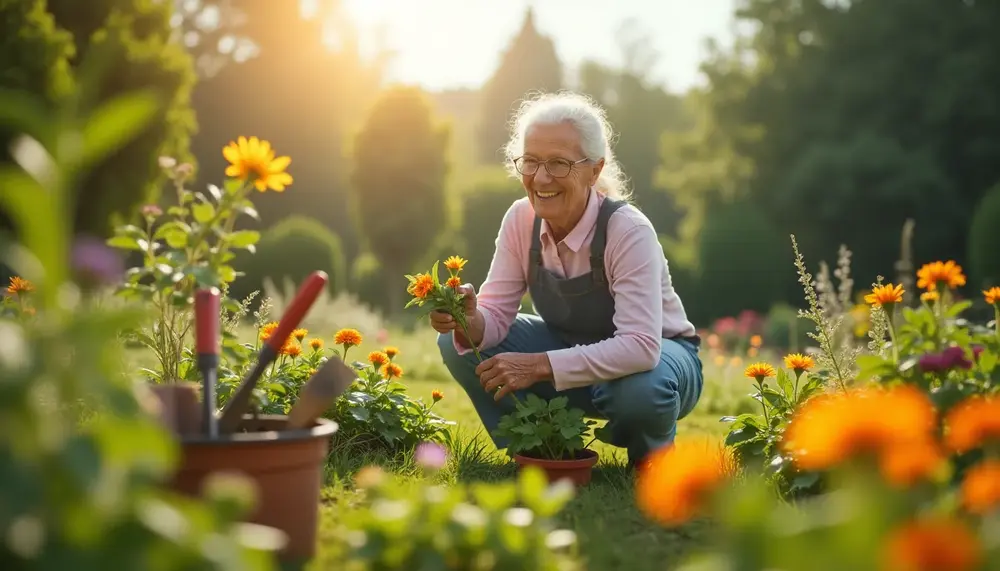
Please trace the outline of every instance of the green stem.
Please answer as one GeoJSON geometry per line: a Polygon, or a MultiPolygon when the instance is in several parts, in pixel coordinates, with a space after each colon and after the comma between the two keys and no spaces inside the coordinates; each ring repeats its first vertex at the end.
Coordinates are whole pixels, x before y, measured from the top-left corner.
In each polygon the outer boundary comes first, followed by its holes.
{"type": "Polygon", "coordinates": [[[892,346],[893,363],[898,364],[899,360],[899,351],[894,328],[894,312],[889,309],[886,309],[883,305],[883,310],[886,312],[888,324],[888,329],[892,346]]]}
{"type": "Polygon", "coordinates": [[[764,419],[765,419],[765,424],[770,430],[769,416],[768,412],[765,398],[763,392],[763,387],[760,381],[758,381],[758,388],[761,400],[760,401],[762,406],[764,419]]]}
{"type": "Polygon", "coordinates": [[[801,371],[797,371],[795,381],[793,387],[793,400],[796,404],[798,401],[798,389],[799,383],[802,373],[801,371]]]}
{"type": "Polygon", "coordinates": [[[1000,340],[1000,303],[994,304],[995,322],[995,326],[996,336],[999,342],[1000,340]]]}

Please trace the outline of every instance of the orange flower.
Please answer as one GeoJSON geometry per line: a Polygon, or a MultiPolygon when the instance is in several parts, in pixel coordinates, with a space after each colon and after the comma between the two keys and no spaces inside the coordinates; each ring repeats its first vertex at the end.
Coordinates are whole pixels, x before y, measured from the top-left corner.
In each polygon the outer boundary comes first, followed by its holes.
{"type": "Polygon", "coordinates": [[[884,570],[889,571],[967,571],[977,568],[982,559],[982,547],[973,532],[963,523],[957,519],[935,518],[910,522],[890,533],[884,546],[884,570]]]}
{"type": "Polygon", "coordinates": [[[416,298],[425,298],[434,288],[433,278],[428,274],[418,274],[407,288],[407,292],[416,298]]]}
{"type": "Polygon", "coordinates": [[[938,301],[940,297],[939,293],[935,290],[936,291],[927,291],[921,294],[920,297],[921,301],[927,302],[931,302],[938,301]]]}
{"type": "Polygon", "coordinates": [[[399,378],[403,375],[403,370],[399,365],[392,363],[386,363],[382,368],[382,373],[386,379],[399,378]]]}
{"type": "Polygon", "coordinates": [[[12,276],[9,281],[9,284],[6,290],[8,294],[13,295],[34,292],[34,285],[29,281],[17,276],[12,276]]]}
{"type": "Polygon", "coordinates": [[[318,338],[314,338],[309,341],[310,346],[314,351],[318,351],[322,349],[324,345],[324,341],[318,338]]]}
{"type": "Polygon", "coordinates": [[[993,305],[1000,305],[1000,287],[995,286],[983,291],[984,298],[987,303],[993,305]]]}
{"type": "Polygon", "coordinates": [[[756,348],[760,348],[762,345],[762,339],[761,335],[752,335],[749,341],[751,347],[756,348]]]}
{"type": "Polygon", "coordinates": [[[727,449],[721,444],[712,442],[706,438],[678,441],[673,445],[655,451],[640,466],[636,486],[637,504],[641,511],[648,517],[664,525],[680,525],[689,520],[701,511],[709,495],[721,486],[728,476],[730,466],[727,449]]]}
{"type": "Polygon", "coordinates": [[[446,282],[446,286],[451,288],[456,289],[461,285],[461,279],[455,276],[449,278],[446,282]]]}
{"type": "Polygon", "coordinates": [[[891,308],[892,304],[902,302],[903,298],[904,290],[901,285],[894,285],[890,283],[882,286],[876,286],[870,294],[865,295],[865,302],[872,305],[883,306],[888,306],[891,308]]]}
{"type": "Polygon", "coordinates": [[[288,339],[283,345],[278,353],[289,356],[293,358],[300,356],[302,352],[302,348],[297,342],[292,339],[288,339]]]}
{"type": "Polygon", "coordinates": [[[357,329],[345,328],[336,332],[334,339],[335,344],[350,347],[356,346],[361,344],[363,339],[361,334],[357,329]]]}
{"type": "Polygon", "coordinates": [[[384,347],[383,351],[388,357],[391,361],[399,353],[399,349],[392,346],[384,347]]]}
{"type": "Polygon", "coordinates": [[[468,261],[458,256],[451,256],[445,260],[444,265],[447,269],[454,272],[462,270],[464,266],[468,261]]]}
{"type": "Polygon", "coordinates": [[[383,352],[377,351],[373,351],[368,354],[368,360],[376,369],[380,368],[384,365],[389,362],[389,357],[383,352]]]}
{"type": "Polygon", "coordinates": [[[962,268],[953,261],[950,260],[946,262],[937,261],[923,265],[917,272],[918,279],[917,284],[919,288],[931,291],[936,290],[939,284],[952,289],[966,285],[966,276],[962,273],[962,268]]]}
{"type": "Polygon", "coordinates": [[[438,390],[433,390],[431,395],[434,402],[438,402],[444,398],[444,395],[442,391],[438,390]]]}
{"type": "Polygon", "coordinates": [[[967,510],[974,513],[985,514],[1000,506],[1000,460],[993,459],[983,461],[969,469],[962,483],[961,490],[962,502],[967,510]]]}
{"type": "Polygon", "coordinates": [[[880,456],[895,447],[902,447],[895,453],[907,453],[931,440],[937,413],[925,393],[908,385],[891,389],[869,388],[852,389],[846,393],[825,394],[807,401],[794,415],[785,433],[782,445],[800,468],[809,471],[827,469],[858,456],[870,453],[880,456]]]}
{"type": "Polygon", "coordinates": [[[880,463],[881,472],[886,481],[901,487],[911,486],[920,481],[929,480],[946,467],[946,458],[935,441],[929,439],[925,442],[920,442],[912,445],[891,447],[883,451],[880,463]]]}
{"type": "Polygon", "coordinates": [[[292,331],[292,336],[296,339],[301,342],[308,333],[308,330],[303,328],[299,328],[292,331]]]}
{"type": "Polygon", "coordinates": [[[259,337],[261,341],[268,341],[274,332],[277,328],[279,324],[278,322],[271,322],[266,324],[261,327],[259,337]]]}
{"type": "Polygon", "coordinates": [[[754,379],[758,382],[762,382],[765,378],[774,377],[776,374],[774,367],[767,363],[761,362],[753,363],[746,367],[744,374],[746,377],[754,379]]]}
{"type": "Polygon", "coordinates": [[[953,407],[946,416],[946,425],[945,442],[949,448],[958,453],[963,453],[983,445],[988,441],[992,440],[1000,442],[1000,399],[993,397],[985,397],[975,396],[964,400],[953,407]]]}
{"type": "Polygon", "coordinates": [[[293,181],[292,176],[285,172],[292,159],[286,156],[277,157],[269,142],[255,137],[248,138],[241,136],[236,142],[231,141],[223,150],[223,155],[230,163],[225,172],[226,176],[231,177],[244,181],[251,181],[260,193],[270,189],[282,193],[293,181]]]}
{"type": "Polygon", "coordinates": [[[795,374],[800,374],[805,371],[809,371],[815,364],[813,358],[799,353],[794,353],[785,356],[784,361],[785,367],[794,370],[795,374]]]}

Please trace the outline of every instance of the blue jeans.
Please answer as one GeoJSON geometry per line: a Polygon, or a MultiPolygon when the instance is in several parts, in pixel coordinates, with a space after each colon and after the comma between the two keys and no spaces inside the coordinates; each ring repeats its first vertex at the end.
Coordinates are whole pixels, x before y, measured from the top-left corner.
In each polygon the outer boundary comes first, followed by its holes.
{"type": "MultiPolygon", "coordinates": [[[[571,406],[582,409],[589,417],[608,419],[613,445],[627,449],[630,464],[640,461],[651,451],[674,442],[678,420],[690,414],[700,397],[703,385],[702,365],[696,344],[684,340],[663,339],[660,360],[653,369],[613,380],[557,392],[551,382],[540,382],[525,390],[516,392],[522,400],[529,391],[547,400],[560,395],[568,397],[571,406]]],[[[507,443],[491,435],[502,416],[513,411],[513,400],[505,398],[498,402],[483,389],[475,372],[477,361],[473,352],[460,356],[454,348],[452,333],[438,336],[438,344],[445,365],[470,398],[481,420],[498,448],[505,448],[507,443]]],[[[481,351],[483,359],[502,353],[538,353],[567,348],[567,344],[551,332],[542,319],[535,315],[519,314],[513,323],[506,338],[498,346],[481,351]]]]}

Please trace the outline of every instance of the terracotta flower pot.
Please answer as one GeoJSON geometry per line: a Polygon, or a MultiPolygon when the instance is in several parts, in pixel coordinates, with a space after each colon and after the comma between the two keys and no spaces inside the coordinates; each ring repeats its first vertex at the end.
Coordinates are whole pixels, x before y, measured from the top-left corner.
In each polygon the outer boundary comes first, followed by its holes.
{"type": "Polygon", "coordinates": [[[316,543],[323,470],[328,451],[330,438],[338,428],[336,423],[326,419],[318,419],[310,429],[283,431],[288,417],[273,415],[262,415],[256,418],[247,415],[238,431],[213,440],[199,434],[184,434],[179,437],[182,450],[182,459],[170,487],[186,495],[199,496],[204,479],[213,472],[229,472],[242,473],[253,481],[257,488],[257,505],[247,521],[276,528],[287,534],[288,543],[278,556],[286,562],[303,562],[314,557],[316,543]]]}
{"type": "Polygon", "coordinates": [[[578,454],[577,458],[570,460],[553,460],[536,458],[515,454],[514,459],[519,467],[531,465],[537,466],[543,469],[550,483],[563,479],[568,479],[577,487],[585,486],[591,481],[592,471],[599,458],[596,451],[589,449],[583,449],[578,454]]]}

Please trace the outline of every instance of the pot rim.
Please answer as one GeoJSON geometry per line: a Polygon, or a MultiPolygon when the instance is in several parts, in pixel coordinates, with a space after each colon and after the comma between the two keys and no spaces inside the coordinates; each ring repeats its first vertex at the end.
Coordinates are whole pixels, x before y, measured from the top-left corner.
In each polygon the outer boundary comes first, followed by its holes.
{"type": "MultiPolygon", "coordinates": [[[[182,445],[204,445],[209,446],[239,444],[258,444],[272,442],[291,442],[329,437],[339,430],[339,425],[330,419],[322,418],[316,418],[316,425],[310,428],[295,430],[273,430],[253,432],[236,432],[211,438],[202,433],[180,435],[179,440],[182,445]]],[[[287,415],[254,415],[244,415],[244,420],[255,419],[277,421],[289,419],[287,415]]]]}
{"type": "Polygon", "coordinates": [[[519,454],[514,455],[515,461],[520,464],[533,464],[543,466],[551,466],[566,469],[585,468],[594,466],[599,459],[599,454],[593,449],[585,448],[580,451],[587,456],[580,458],[569,460],[557,460],[536,458],[519,454]]]}

